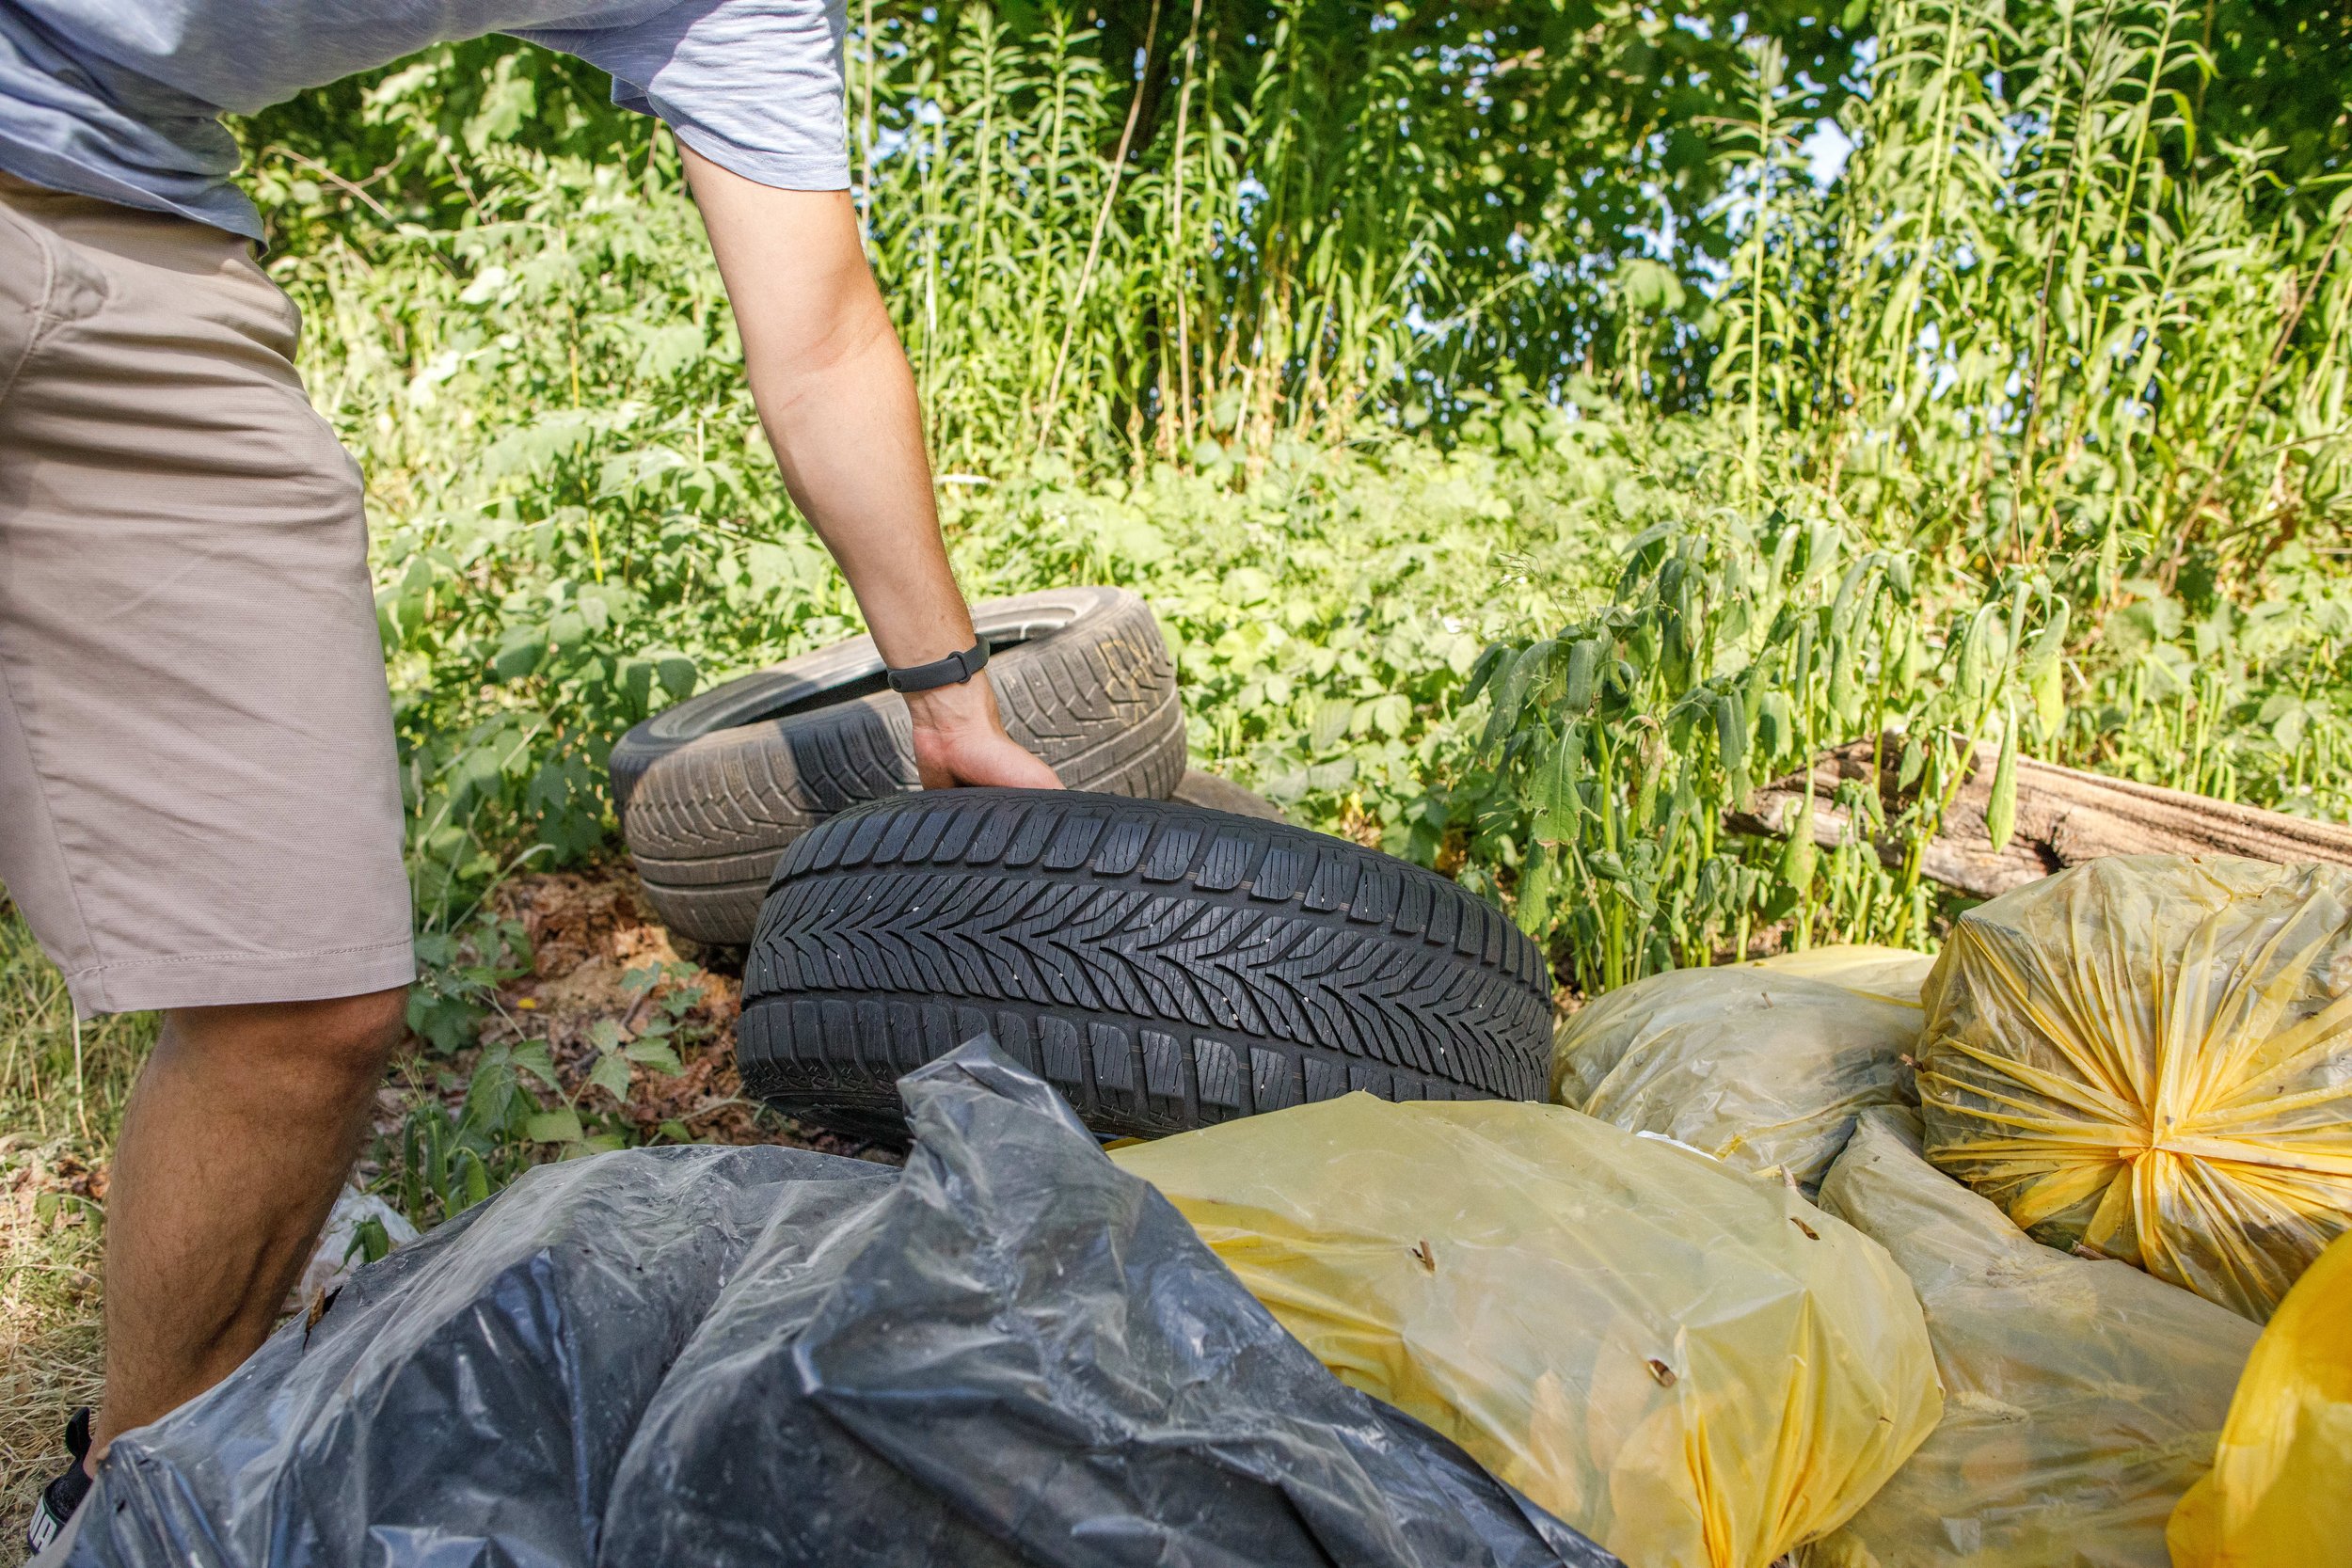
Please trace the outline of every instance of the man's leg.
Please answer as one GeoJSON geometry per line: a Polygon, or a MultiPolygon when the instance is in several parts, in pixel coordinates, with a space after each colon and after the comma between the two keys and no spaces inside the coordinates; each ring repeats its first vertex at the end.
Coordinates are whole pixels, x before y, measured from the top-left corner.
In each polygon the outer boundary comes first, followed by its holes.
{"type": "MultiPolygon", "coordinates": [[[[373,597],[358,472],[307,401],[294,364],[297,313],[234,238],[189,222],[32,189],[0,176],[0,882],[61,970],[81,1013],[160,1009],[169,1023],[126,1114],[107,1227],[108,1385],[100,1440],[152,1419],[224,1375],[262,1339],[347,1169],[414,968],[396,752],[373,597]]],[[[61,1526],[79,1497],[58,1494],[44,1522],[61,1526]]]]}
{"type": "Polygon", "coordinates": [[[369,1108],[402,1027],[405,992],[398,990],[328,1001],[173,1010],[126,1108],[115,1160],[107,1211],[105,1276],[106,1377],[89,1465],[114,1435],[156,1418],[224,1378],[261,1344],[306,1261],[365,1136],[369,1108]]]}

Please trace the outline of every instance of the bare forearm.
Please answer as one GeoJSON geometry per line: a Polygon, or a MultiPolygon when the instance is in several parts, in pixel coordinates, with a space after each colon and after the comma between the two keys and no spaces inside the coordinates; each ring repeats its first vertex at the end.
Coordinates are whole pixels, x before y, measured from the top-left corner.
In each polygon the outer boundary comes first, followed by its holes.
{"type": "MultiPolygon", "coordinates": [[[[753,183],[689,152],[684,157],[742,336],[748,379],[788,489],[843,569],[885,661],[898,668],[928,663],[972,647],[975,630],[941,541],[914,378],[866,261],[847,193],[786,191],[753,183]]],[[[1057,787],[1054,772],[1007,736],[986,673],[966,681],[909,696],[916,769],[926,787],[958,784],[1057,787]]]]}
{"type": "Polygon", "coordinates": [[[941,542],[913,375],[863,257],[847,192],[769,192],[688,152],[686,161],[741,329],[748,379],[788,490],[840,564],[885,657],[896,666],[926,662],[972,644],[972,626],[941,542]]]}
{"type": "Polygon", "coordinates": [[[970,646],[973,628],[942,545],[912,375],[878,298],[873,298],[871,328],[843,346],[840,358],[815,370],[752,372],[764,422],[793,499],[817,528],[853,588],[883,655],[896,666],[924,662],[970,646]]]}

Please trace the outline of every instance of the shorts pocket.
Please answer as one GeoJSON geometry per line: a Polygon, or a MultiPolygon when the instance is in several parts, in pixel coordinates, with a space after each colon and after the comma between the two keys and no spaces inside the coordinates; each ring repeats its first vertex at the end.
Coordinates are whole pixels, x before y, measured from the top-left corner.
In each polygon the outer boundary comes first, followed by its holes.
{"type": "Polygon", "coordinates": [[[0,201],[0,400],[5,400],[43,322],[51,271],[50,249],[36,228],[13,211],[5,201],[0,201]]]}
{"type": "Polygon", "coordinates": [[[8,398],[33,351],[55,325],[93,316],[105,305],[111,293],[106,277],[46,229],[0,197],[0,402],[8,398]]]}

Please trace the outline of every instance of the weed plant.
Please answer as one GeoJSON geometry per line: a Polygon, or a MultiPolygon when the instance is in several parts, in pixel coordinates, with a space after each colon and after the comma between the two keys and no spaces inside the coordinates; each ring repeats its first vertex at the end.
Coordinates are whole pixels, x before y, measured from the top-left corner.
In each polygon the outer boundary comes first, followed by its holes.
{"type": "MultiPolygon", "coordinates": [[[[1826,23],[1772,10],[1602,11],[1565,29],[1549,7],[1505,5],[1491,14],[1201,3],[1116,15],[976,5],[863,12],[848,49],[857,198],[925,398],[958,564],[980,594],[1089,578],[1143,588],[1181,648],[1200,754],[1328,825],[1460,871],[1557,937],[1581,987],[1738,947],[1760,930],[1930,939],[1917,877],[1856,855],[1724,841],[1717,814],[1809,748],[1890,728],[1913,736],[1925,805],[1883,832],[1925,833],[1966,736],[2231,798],[2328,815],[2344,809],[2345,336],[2352,288],[2333,45],[2239,3],[1897,0],[1826,23]],[[1502,722],[1458,712],[1472,643],[1514,642],[1502,722]],[[1816,178],[1823,136],[1851,148],[1833,178],[1816,178]]],[[[310,384],[367,470],[427,933],[452,931],[499,874],[590,853],[612,832],[600,760],[621,728],[702,683],[853,631],[855,606],[783,496],[741,386],[739,347],[666,139],[600,103],[593,72],[494,41],[441,51],[250,122],[257,182],[281,230],[277,272],[309,308],[310,384]]]]}

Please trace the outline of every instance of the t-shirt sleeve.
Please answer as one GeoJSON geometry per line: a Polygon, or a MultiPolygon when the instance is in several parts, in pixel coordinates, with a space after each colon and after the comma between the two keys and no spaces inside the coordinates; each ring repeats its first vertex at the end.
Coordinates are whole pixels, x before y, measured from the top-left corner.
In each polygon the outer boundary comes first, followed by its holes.
{"type": "Polygon", "coordinates": [[[686,146],[721,166],[757,182],[788,189],[836,190],[850,185],[842,61],[844,0],[684,0],[648,19],[618,27],[528,30],[517,35],[583,59],[612,74],[614,103],[663,119],[686,146]]]}

